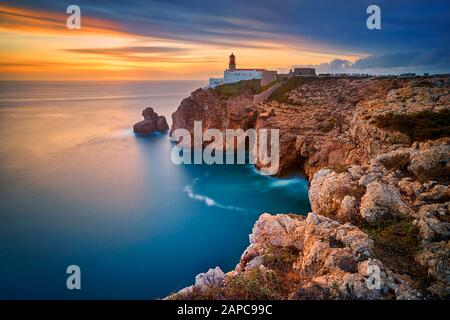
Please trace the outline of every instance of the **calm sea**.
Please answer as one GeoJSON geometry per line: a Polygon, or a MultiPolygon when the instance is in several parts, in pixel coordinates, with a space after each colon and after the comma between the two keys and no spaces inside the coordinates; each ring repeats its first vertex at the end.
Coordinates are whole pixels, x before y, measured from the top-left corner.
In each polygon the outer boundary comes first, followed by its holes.
{"type": "Polygon", "coordinates": [[[233,269],[247,245],[252,226],[261,213],[293,212],[303,214],[310,209],[307,197],[307,183],[303,178],[276,179],[259,175],[250,165],[174,165],[169,158],[172,145],[167,135],[135,136],[130,127],[140,119],[143,107],[150,106],[169,120],[182,98],[204,83],[192,81],[146,82],[0,82],[0,298],[55,299],[149,299],[161,297],[193,283],[195,275],[217,265],[225,271],[233,269]],[[66,267],[73,264],[81,266],[81,290],[66,289],[66,267]]]}

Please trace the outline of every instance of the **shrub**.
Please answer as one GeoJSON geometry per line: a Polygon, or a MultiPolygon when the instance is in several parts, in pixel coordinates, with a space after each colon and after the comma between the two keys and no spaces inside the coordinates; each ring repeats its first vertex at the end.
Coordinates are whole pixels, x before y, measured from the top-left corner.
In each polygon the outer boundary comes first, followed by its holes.
{"type": "Polygon", "coordinates": [[[349,188],[346,195],[353,196],[358,200],[362,198],[366,192],[366,188],[364,185],[354,184],[350,184],[349,188]]]}
{"type": "Polygon", "coordinates": [[[343,164],[334,164],[336,165],[331,165],[326,168],[328,168],[336,172],[336,173],[340,173],[347,172],[349,165],[343,164]]]}
{"type": "Polygon", "coordinates": [[[224,296],[221,288],[217,287],[208,287],[204,289],[203,290],[198,287],[194,286],[192,290],[184,293],[175,293],[169,296],[169,300],[220,300],[224,298],[224,296]]]}
{"type": "Polygon", "coordinates": [[[282,85],[273,92],[269,99],[274,100],[280,103],[295,104],[288,96],[288,93],[293,90],[306,83],[316,80],[316,78],[312,77],[294,77],[296,76],[289,78],[285,81],[284,81],[282,85]]]}
{"type": "Polygon", "coordinates": [[[268,268],[280,271],[287,271],[292,269],[293,263],[297,260],[299,253],[298,249],[293,246],[283,247],[271,246],[263,256],[263,262],[264,266],[268,267],[268,268]]]}
{"type": "Polygon", "coordinates": [[[282,289],[281,283],[278,275],[273,271],[262,272],[259,268],[254,268],[248,272],[241,274],[239,274],[231,278],[225,289],[226,294],[226,298],[230,299],[249,300],[249,299],[254,300],[281,299],[280,292],[282,289]]]}
{"type": "Polygon", "coordinates": [[[418,227],[412,224],[412,219],[406,218],[392,217],[381,222],[375,226],[366,224],[361,227],[374,240],[374,248],[376,256],[380,258],[387,267],[394,271],[402,274],[417,275],[418,271],[417,265],[414,258],[420,247],[420,239],[418,227]]]}
{"type": "Polygon", "coordinates": [[[243,94],[256,94],[261,92],[260,80],[255,79],[253,80],[243,80],[235,83],[225,84],[218,86],[214,89],[219,95],[228,97],[235,96],[243,94]]]}
{"type": "Polygon", "coordinates": [[[444,163],[443,165],[436,168],[425,170],[424,169],[420,171],[417,175],[417,179],[420,183],[424,183],[431,180],[436,182],[440,184],[449,185],[450,183],[450,167],[447,167],[444,163]]]}
{"type": "Polygon", "coordinates": [[[410,163],[410,157],[409,153],[405,153],[403,154],[398,154],[391,157],[382,162],[386,169],[394,171],[398,170],[402,171],[406,170],[408,166],[410,163]]]}
{"type": "Polygon", "coordinates": [[[398,131],[409,136],[412,141],[422,141],[430,139],[435,139],[446,136],[450,136],[450,110],[446,109],[436,112],[426,110],[410,114],[397,114],[389,113],[385,115],[376,116],[375,125],[379,128],[398,131]]]}
{"type": "Polygon", "coordinates": [[[337,103],[341,104],[345,102],[346,100],[344,96],[338,96],[337,99],[337,103]]]}
{"type": "Polygon", "coordinates": [[[326,133],[327,133],[334,129],[335,125],[335,121],[334,123],[333,119],[332,119],[325,121],[319,124],[318,128],[321,132],[326,133]]]}

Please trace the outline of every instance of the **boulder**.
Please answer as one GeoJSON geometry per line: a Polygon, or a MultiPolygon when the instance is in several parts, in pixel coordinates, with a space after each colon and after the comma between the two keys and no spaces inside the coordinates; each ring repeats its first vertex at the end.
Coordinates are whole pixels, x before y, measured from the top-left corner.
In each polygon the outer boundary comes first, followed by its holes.
{"type": "Polygon", "coordinates": [[[225,275],[223,271],[218,267],[217,267],[213,269],[209,269],[206,273],[202,273],[198,274],[195,278],[195,286],[197,286],[203,289],[207,287],[215,286],[219,286],[224,281],[225,277],[225,275]]]}
{"type": "Polygon", "coordinates": [[[331,169],[321,169],[315,173],[310,185],[309,194],[310,203],[313,211],[319,214],[327,216],[331,216],[342,222],[346,222],[351,221],[359,216],[359,203],[361,198],[365,191],[365,187],[358,184],[358,180],[364,172],[360,166],[351,166],[343,172],[336,172],[331,169]]]}
{"type": "Polygon", "coordinates": [[[159,116],[151,107],[147,107],[142,113],[144,120],[137,123],[133,126],[134,132],[140,134],[150,134],[157,131],[162,132],[169,130],[169,127],[166,120],[164,116],[159,116]]]}
{"type": "Polygon", "coordinates": [[[303,299],[307,296],[326,298],[375,299],[382,299],[389,296],[389,292],[393,292],[396,298],[415,299],[416,293],[411,286],[385,267],[381,261],[374,259],[373,242],[367,235],[358,228],[349,224],[341,224],[328,218],[310,212],[306,219],[301,216],[293,216],[282,214],[275,215],[263,214],[255,224],[250,238],[252,243],[241,258],[240,264],[236,269],[239,274],[247,272],[263,262],[260,258],[271,248],[294,247],[299,250],[299,255],[292,265],[293,272],[303,280],[301,286],[291,296],[296,299],[303,299]],[[372,270],[379,270],[380,284],[379,288],[372,288],[366,284],[372,276],[372,270]],[[315,288],[314,292],[310,292],[311,288],[315,288]]]}
{"type": "Polygon", "coordinates": [[[450,202],[442,204],[438,203],[426,205],[421,206],[418,211],[415,215],[416,218],[415,223],[419,228],[422,241],[425,244],[435,241],[450,240],[450,202]]]}
{"type": "Polygon", "coordinates": [[[375,181],[368,184],[366,192],[361,201],[360,214],[368,223],[374,223],[381,219],[385,218],[387,215],[396,216],[412,216],[414,211],[402,200],[399,191],[392,185],[385,184],[379,181],[375,181]]]}
{"type": "Polygon", "coordinates": [[[429,290],[438,296],[444,297],[450,295],[450,241],[443,241],[427,244],[425,247],[416,257],[416,261],[420,264],[426,267],[430,276],[437,280],[429,288],[429,290]]]}

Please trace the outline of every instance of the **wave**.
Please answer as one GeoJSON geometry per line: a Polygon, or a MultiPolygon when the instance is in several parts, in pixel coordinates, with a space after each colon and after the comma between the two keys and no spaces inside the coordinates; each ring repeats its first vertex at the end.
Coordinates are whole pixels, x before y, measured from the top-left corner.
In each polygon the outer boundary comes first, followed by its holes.
{"type": "Polygon", "coordinates": [[[198,180],[196,177],[191,185],[187,185],[183,188],[183,192],[187,193],[188,197],[192,199],[205,203],[207,206],[212,207],[212,206],[227,210],[233,210],[242,212],[247,210],[243,208],[238,207],[229,205],[224,205],[217,202],[213,199],[207,196],[199,194],[197,194],[193,191],[193,187],[198,180]]]}
{"type": "Polygon", "coordinates": [[[251,164],[246,166],[250,172],[250,174],[260,176],[268,180],[264,181],[260,183],[267,186],[267,188],[275,188],[292,187],[296,185],[300,186],[307,190],[308,190],[308,186],[306,178],[296,176],[289,178],[283,178],[275,177],[267,175],[263,175],[260,170],[259,170],[253,165],[251,164]]]}
{"type": "Polygon", "coordinates": [[[279,187],[291,187],[295,185],[300,185],[307,186],[306,182],[300,178],[291,178],[289,179],[274,179],[274,180],[270,182],[270,187],[276,188],[279,187]]]}

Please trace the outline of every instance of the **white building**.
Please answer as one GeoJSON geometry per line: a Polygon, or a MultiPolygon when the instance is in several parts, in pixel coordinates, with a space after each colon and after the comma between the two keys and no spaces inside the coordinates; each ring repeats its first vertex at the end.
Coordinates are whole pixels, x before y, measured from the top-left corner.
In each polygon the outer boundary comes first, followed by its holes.
{"type": "Polygon", "coordinates": [[[222,85],[224,82],[224,78],[210,78],[209,81],[209,87],[213,88],[219,85],[222,85]]]}
{"type": "Polygon", "coordinates": [[[230,56],[229,64],[229,68],[224,71],[224,78],[209,78],[209,87],[212,88],[222,84],[235,83],[244,80],[261,79],[263,74],[264,69],[236,69],[235,55],[232,53],[230,56]]]}

